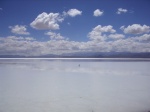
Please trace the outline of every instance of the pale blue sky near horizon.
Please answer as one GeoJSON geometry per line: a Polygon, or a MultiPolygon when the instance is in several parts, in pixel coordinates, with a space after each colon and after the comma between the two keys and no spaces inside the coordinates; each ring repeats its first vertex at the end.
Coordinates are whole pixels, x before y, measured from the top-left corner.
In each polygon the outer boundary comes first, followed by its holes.
{"type": "MultiPolygon", "coordinates": [[[[142,46],[140,52],[149,52],[149,46],[150,34],[149,35],[150,29],[150,16],[149,12],[150,8],[150,0],[117,0],[113,1],[105,0],[59,0],[0,0],[0,38],[4,38],[2,43],[5,44],[4,39],[13,36],[13,38],[17,38],[24,37],[22,38],[30,37],[34,38],[34,41],[38,42],[40,49],[45,49],[41,47],[40,42],[46,42],[54,40],[59,41],[67,41],[66,45],[65,50],[60,50],[63,52],[72,49],[71,53],[75,48],[75,50],[83,51],[92,50],[91,46],[95,46],[95,49],[103,49],[99,51],[109,51],[114,50],[114,46],[118,46],[119,41],[124,41],[128,41],[126,44],[132,41],[126,40],[131,37],[135,37],[134,44],[131,48],[127,48],[117,49],[116,51],[129,51],[129,52],[134,51],[132,48],[142,46]],[[41,19],[37,18],[40,15],[46,12],[41,19]],[[104,47],[103,44],[110,44],[104,47]],[[96,43],[89,43],[90,42],[96,41],[96,43]],[[93,12],[98,10],[95,14],[95,16],[93,12]],[[147,43],[145,47],[143,43],[147,43]],[[50,12],[52,15],[50,18],[50,12]],[[39,19],[36,22],[35,19],[39,19]],[[97,45],[101,43],[103,45],[97,45]],[[72,12],[68,12],[72,10],[72,12]],[[57,15],[53,15],[57,13],[57,15]],[[104,48],[100,47],[103,46],[104,48]]],[[[25,49],[22,51],[18,51],[16,46],[14,47],[12,43],[10,46],[14,48],[11,52],[10,47],[4,51],[0,51],[0,54],[3,54],[6,50],[8,54],[13,51],[18,52],[16,53],[23,52],[28,52],[28,49],[32,48],[25,49]]],[[[61,48],[52,47],[52,49],[56,50],[61,48]]],[[[44,54],[47,54],[54,51],[50,51],[48,52],[44,52],[44,54]]],[[[34,43],[31,43],[28,41],[29,45],[34,43]]],[[[41,46],[46,46],[46,50],[47,48],[46,44],[41,46]]],[[[5,47],[6,46],[0,46],[0,48],[5,47]]],[[[50,46],[54,46],[51,43],[50,46]]],[[[34,46],[32,49],[36,48],[34,46]]],[[[54,44],[57,46],[57,43],[54,44]]]]}

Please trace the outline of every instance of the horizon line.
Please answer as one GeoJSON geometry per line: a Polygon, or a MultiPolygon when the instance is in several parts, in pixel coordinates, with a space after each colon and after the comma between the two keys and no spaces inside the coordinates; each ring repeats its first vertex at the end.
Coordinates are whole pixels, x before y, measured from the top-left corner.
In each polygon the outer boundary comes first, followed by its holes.
{"type": "Polygon", "coordinates": [[[147,60],[148,61],[149,60],[150,62],[150,58],[0,58],[0,60],[7,60],[5,59],[9,60],[13,59],[22,60],[20,59],[25,60],[32,60],[30,59],[38,60],[42,59],[43,60],[49,59],[56,60],[79,60],[77,59],[82,60],[88,60],[92,59],[97,60],[147,60]]]}

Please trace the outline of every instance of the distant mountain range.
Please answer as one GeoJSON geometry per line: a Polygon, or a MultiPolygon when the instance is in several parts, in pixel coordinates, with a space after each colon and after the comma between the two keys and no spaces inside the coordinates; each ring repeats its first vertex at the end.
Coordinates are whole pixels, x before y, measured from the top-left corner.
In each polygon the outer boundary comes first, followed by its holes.
{"type": "Polygon", "coordinates": [[[29,56],[13,55],[0,55],[0,58],[150,58],[150,52],[148,53],[138,53],[122,52],[79,52],[75,53],[66,53],[59,55],[50,54],[38,56],[29,56]]]}

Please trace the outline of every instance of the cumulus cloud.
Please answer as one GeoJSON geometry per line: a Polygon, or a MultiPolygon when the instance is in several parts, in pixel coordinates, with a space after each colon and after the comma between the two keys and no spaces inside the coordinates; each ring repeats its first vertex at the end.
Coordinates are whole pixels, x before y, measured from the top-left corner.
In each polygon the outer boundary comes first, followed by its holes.
{"type": "Polygon", "coordinates": [[[21,41],[19,42],[24,41],[35,41],[36,39],[32,37],[28,37],[16,36],[7,36],[9,37],[1,38],[0,37],[0,41],[3,42],[9,42],[7,43],[11,42],[10,43],[14,41],[21,41]]]}
{"type": "Polygon", "coordinates": [[[144,25],[143,26],[139,24],[135,24],[131,25],[127,26],[129,27],[121,26],[120,29],[123,30],[124,33],[129,34],[136,34],[149,33],[150,31],[150,26],[144,25]]]}
{"type": "Polygon", "coordinates": [[[117,31],[112,28],[114,27],[110,25],[106,26],[103,26],[99,25],[95,27],[94,30],[99,31],[102,33],[104,32],[115,33],[117,31]]]}
{"type": "Polygon", "coordinates": [[[129,11],[127,9],[119,8],[117,9],[119,10],[115,13],[119,14],[123,13],[127,13],[129,11]]]}
{"type": "Polygon", "coordinates": [[[114,27],[110,25],[106,26],[103,26],[99,25],[94,28],[93,29],[90,33],[89,31],[88,37],[92,40],[96,40],[103,41],[107,39],[107,36],[106,35],[102,35],[102,33],[106,33],[106,32],[110,33],[114,33],[117,31],[112,28],[114,27]]]}
{"type": "MultiPolygon", "coordinates": [[[[12,36],[4,37],[0,37],[0,54],[3,55],[23,55],[28,56],[32,55],[33,56],[51,54],[57,54],[57,55],[65,53],[69,53],[82,52],[82,53],[87,52],[150,52],[150,34],[143,34],[145,35],[134,37],[118,39],[114,41],[103,41],[91,40],[86,42],[82,42],[72,41],[62,39],[56,40],[57,39],[52,39],[48,41],[43,41],[45,42],[38,41],[31,37],[22,37],[12,36]]],[[[104,35],[108,38],[111,34],[109,35],[104,35]]],[[[55,35],[55,33],[51,33],[51,35],[55,35]]]]}
{"type": "Polygon", "coordinates": [[[36,39],[32,37],[25,37],[24,40],[29,41],[35,41],[36,39]]]}
{"type": "Polygon", "coordinates": [[[143,41],[150,42],[150,34],[145,34],[139,37],[139,41],[143,41]]]}
{"type": "Polygon", "coordinates": [[[59,13],[49,13],[49,14],[45,12],[42,12],[44,13],[39,14],[35,20],[30,24],[31,27],[39,30],[44,30],[48,29],[51,30],[55,30],[59,29],[59,24],[58,23],[63,21],[64,20],[64,16],[63,18],[59,13]]]}
{"type": "Polygon", "coordinates": [[[72,17],[74,17],[78,15],[82,15],[82,11],[81,11],[77,9],[72,9],[68,10],[67,14],[72,17]]]}
{"type": "Polygon", "coordinates": [[[99,10],[101,9],[97,9],[93,12],[93,16],[97,16],[95,17],[102,16],[104,12],[104,11],[99,10]]]}
{"type": "Polygon", "coordinates": [[[130,37],[132,40],[142,42],[150,42],[150,34],[142,34],[144,35],[134,37],[130,37]]]}
{"type": "Polygon", "coordinates": [[[107,37],[114,39],[121,39],[125,38],[125,35],[121,34],[111,34],[107,37]]]}
{"type": "Polygon", "coordinates": [[[13,36],[7,36],[9,37],[4,37],[2,38],[1,36],[0,40],[0,44],[1,42],[0,47],[0,51],[1,55],[33,55],[34,53],[33,51],[37,52],[35,51],[37,50],[33,48],[35,48],[33,44],[31,44],[35,42],[35,39],[31,37],[25,37],[19,36],[21,37],[13,36]]]}
{"type": "MultiPolygon", "coordinates": [[[[142,35],[132,35],[132,37],[127,37],[127,35],[125,35],[117,33],[115,29],[111,25],[103,26],[99,25],[95,27],[88,33],[88,36],[90,40],[86,42],[83,42],[71,41],[62,36],[60,33],[56,33],[51,31],[45,33],[45,35],[51,36],[49,41],[39,41],[32,37],[16,36],[14,36],[0,37],[0,54],[3,55],[17,55],[34,56],[50,54],[58,54],[56,55],[67,53],[74,53],[78,52],[82,53],[89,52],[150,52],[150,34],[146,33],[142,35]]],[[[121,27],[124,28],[126,27],[121,27]]]]}
{"type": "Polygon", "coordinates": [[[22,25],[16,25],[14,26],[9,26],[9,28],[10,28],[12,33],[16,34],[25,35],[29,35],[31,33],[27,32],[27,30],[26,26],[22,25]]]}
{"type": "Polygon", "coordinates": [[[60,27],[59,23],[63,22],[64,20],[67,16],[74,17],[78,15],[82,15],[82,11],[75,9],[71,9],[66,12],[64,11],[63,10],[62,14],[58,13],[52,13],[52,12],[48,14],[49,13],[44,12],[38,15],[33,22],[30,23],[30,26],[35,29],[40,30],[56,30],[60,29],[59,25],[60,27]]]}
{"type": "Polygon", "coordinates": [[[64,37],[59,34],[61,33],[58,33],[58,34],[50,31],[50,32],[45,33],[45,35],[49,35],[50,37],[50,39],[55,40],[59,40],[66,39],[64,37]]]}
{"type": "MultiPolygon", "coordinates": [[[[79,51],[80,47],[81,47],[82,50],[82,46],[80,42],[77,42],[65,40],[52,40],[54,39],[47,41],[43,42],[39,41],[29,38],[25,37],[9,36],[7,37],[0,37],[0,54],[3,55],[23,55],[28,56],[33,55],[31,56],[42,55],[51,54],[55,54],[70,53],[79,51]]],[[[83,46],[84,46],[84,41],[83,44],[82,42],[83,46]]]]}

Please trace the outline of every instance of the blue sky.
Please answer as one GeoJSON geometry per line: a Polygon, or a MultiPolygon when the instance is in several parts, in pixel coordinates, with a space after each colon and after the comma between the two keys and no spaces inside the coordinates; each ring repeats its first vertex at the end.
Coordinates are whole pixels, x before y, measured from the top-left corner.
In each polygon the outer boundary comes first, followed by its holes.
{"type": "Polygon", "coordinates": [[[116,52],[150,52],[150,16],[149,12],[150,8],[150,0],[116,0],[114,1],[104,0],[55,0],[0,0],[0,54],[3,55],[7,54],[20,55],[34,55],[57,54],[77,52],[116,52]]]}

